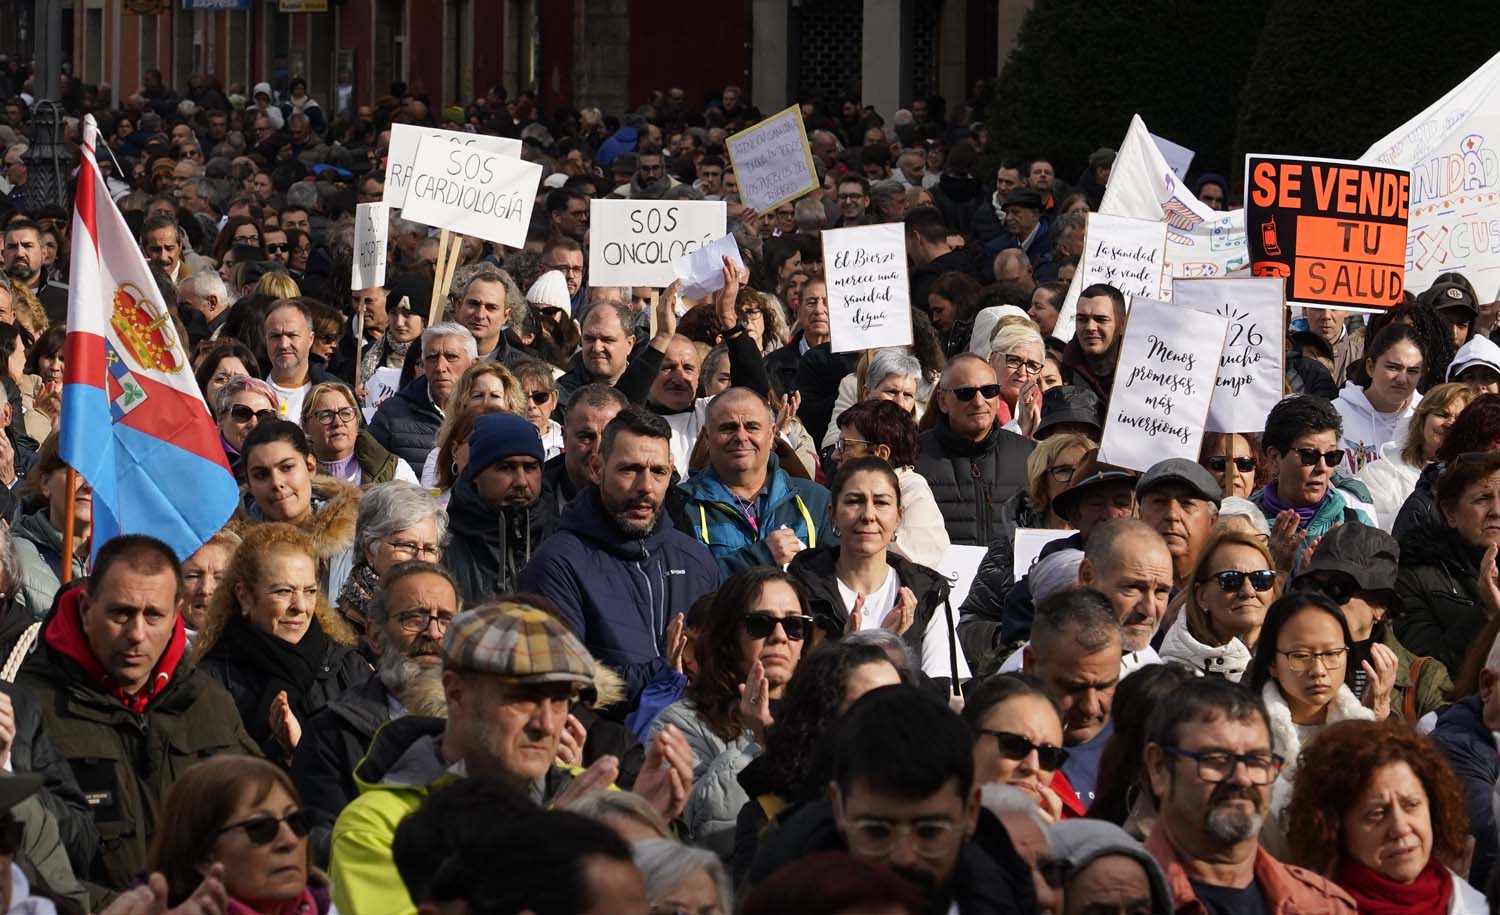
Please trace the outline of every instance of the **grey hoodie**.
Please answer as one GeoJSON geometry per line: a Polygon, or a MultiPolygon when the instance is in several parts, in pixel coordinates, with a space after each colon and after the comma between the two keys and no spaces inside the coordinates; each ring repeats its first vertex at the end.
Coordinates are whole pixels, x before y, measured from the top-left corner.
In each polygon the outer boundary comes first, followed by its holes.
{"type": "Polygon", "coordinates": [[[1172,915],[1175,909],[1172,895],[1161,867],[1143,845],[1119,827],[1106,821],[1080,818],[1060,821],[1047,827],[1047,837],[1051,858],[1055,861],[1066,862],[1068,874],[1077,874],[1095,860],[1110,855],[1121,855],[1137,861],[1145,869],[1151,888],[1151,912],[1155,915],[1172,915]]]}

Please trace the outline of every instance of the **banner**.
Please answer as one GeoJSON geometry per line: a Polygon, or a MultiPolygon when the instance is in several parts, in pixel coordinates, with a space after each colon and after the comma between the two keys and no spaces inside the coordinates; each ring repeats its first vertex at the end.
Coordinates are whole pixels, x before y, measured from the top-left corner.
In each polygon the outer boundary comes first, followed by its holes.
{"type": "Polygon", "coordinates": [[[420,144],[403,209],[403,218],[485,239],[515,248],[524,247],[543,167],[510,156],[491,153],[471,146],[455,145],[440,137],[427,137],[420,144]]]}
{"type": "Polygon", "coordinates": [[[1163,282],[1166,229],[1161,222],[1093,213],[1088,213],[1085,249],[1078,272],[1083,277],[1080,281],[1080,291],[1096,283],[1106,283],[1119,289],[1129,299],[1136,296],[1159,298],[1163,282]]]}
{"type": "Polygon", "coordinates": [[[1144,472],[1163,459],[1174,458],[1197,459],[1229,321],[1219,316],[1192,311],[1148,298],[1135,298],[1132,303],[1101,439],[1098,461],[1144,472]]]}
{"type": "Polygon", "coordinates": [[[911,345],[912,333],[904,224],[895,223],[824,231],[822,238],[827,283],[832,352],[841,352],[911,345]]]}
{"type": "Polygon", "coordinates": [[[1500,57],[1499,53],[1428,108],[1375,143],[1361,156],[1361,161],[1411,170],[1409,227],[1405,261],[1405,286],[1419,293],[1430,287],[1441,272],[1460,271],[1475,287],[1482,303],[1500,298],[1500,158],[1493,144],[1500,138],[1500,57]]]}
{"type": "MultiPolygon", "coordinates": [[[[446,141],[459,146],[469,147],[497,154],[520,158],[523,146],[517,139],[400,124],[393,124],[387,158],[387,175],[382,198],[383,202],[398,208],[404,208],[408,183],[414,171],[419,144],[426,138],[446,141]]],[[[436,152],[437,144],[433,143],[428,149],[429,155],[436,152]]]]}
{"type": "Polygon", "coordinates": [[[1229,325],[1205,428],[1209,432],[1263,432],[1266,415],[1282,399],[1285,315],[1282,282],[1274,277],[1238,277],[1222,279],[1173,279],[1173,305],[1225,318],[1229,325]]]}
{"type": "Polygon", "coordinates": [[[1253,275],[1283,278],[1287,305],[1379,312],[1402,302],[1410,173],[1404,170],[1340,160],[1254,155],[1246,155],[1246,212],[1253,275]]]}
{"type": "Polygon", "coordinates": [[[727,205],[721,201],[663,201],[620,199],[594,199],[590,206],[589,247],[589,285],[594,286],[625,286],[666,287],[675,279],[673,261],[727,234],[727,205]]]}
{"type": "MultiPolygon", "coordinates": [[[[1165,277],[1202,278],[1221,277],[1249,265],[1243,211],[1216,212],[1200,202],[1170,167],[1139,115],[1135,115],[1117,154],[1099,211],[1104,214],[1165,222],[1167,237],[1164,270],[1165,277]]],[[[1054,337],[1067,341],[1073,336],[1081,273],[1075,273],[1060,314],[1054,337]]],[[[1172,293],[1167,283],[1157,297],[1167,301],[1172,293]]]]}
{"type": "Polygon", "coordinates": [[[800,105],[794,105],[728,138],[726,144],[737,179],[742,203],[759,213],[768,213],[782,203],[796,198],[817,188],[818,180],[801,115],[800,105]]]}
{"type": "Polygon", "coordinates": [[[353,246],[354,247],[350,290],[356,290],[384,286],[388,245],[389,217],[389,206],[383,203],[357,204],[353,246]]]}

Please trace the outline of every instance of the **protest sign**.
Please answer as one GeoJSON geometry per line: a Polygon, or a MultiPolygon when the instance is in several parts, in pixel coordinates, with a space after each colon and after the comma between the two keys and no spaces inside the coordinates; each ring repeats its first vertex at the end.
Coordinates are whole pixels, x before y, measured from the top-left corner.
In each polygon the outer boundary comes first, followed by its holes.
{"type": "MultiPolygon", "coordinates": [[[[1166,229],[1164,276],[1192,278],[1222,277],[1249,264],[1243,210],[1214,211],[1202,203],[1172,170],[1141,118],[1136,114],[1116,157],[1098,213],[1164,222],[1166,229]]],[[[1072,339],[1082,271],[1074,274],[1053,335],[1062,340],[1072,339]]],[[[1165,301],[1170,295],[1170,286],[1158,294],[1165,301]]]]}
{"type": "Polygon", "coordinates": [[[1178,180],[1185,180],[1195,154],[1193,150],[1151,133],[1151,138],[1157,147],[1168,166],[1178,180]]]}
{"type": "MultiPolygon", "coordinates": [[[[440,140],[456,145],[519,158],[522,152],[522,143],[516,139],[399,124],[393,124],[387,158],[386,178],[382,200],[393,207],[404,208],[410,180],[414,174],[419,145],[423,139],[440,140]]],[[[434,142],[428,146],[428,155],[437,153],[438,144],[434,142]]]]}
{"type": "Polygon", "coordinates": [[[899,223],[823,231],[822,238],[827,283],[832,352],[844,352],[874,348],[910,345],[912,338],[904,226],[899,223]]]}
{"type": "Polygon", "coordinates": [[[364,382],[365,394],[363,401],[363,412],[367,423],[371,421],[380,405],[399,389],[401,369],[397,367],[384,366],[378,369],[364,382]]]}
{"type": "Polygon", "coordinates": [[[796,198],[818,187],[818,179],[808,144],[799,105],[794,105],[728,138],[726,142],[744,205],[766,214],[782,203],[796,198]]]}
{"type": "Polygon", "coordinates": [[[738,244],[733,235],[725,235],[678,258],[672,264],[675,278],[680,281],[679,300],[702,299],[724,287],[723,260],[726,256],[742,270],[744,266],[738,244]]]}
{"type": "Polygon", "coordinates": [[[1100,462],[1142,471],[1167,458],[1197,459],[1229,321],[1216,315],[1187,310],[1154,299],[1134,298],[1121,349],[1098,458],[1100,462]]]}
{"type": "MultiPolygon", "coordinates": [[[[957,609],[961,606],[969,591],[987,551],[985,546],[950,545],[936,569],[950,583],[949,604],[954,610],[955,626],[957,621],[957,609]]],[[[942,608],[938,607],[938,612],[942,613],[942,608]]]]}
{"type": "Polygon", "coordinates": [[[1053,541],[1071,536],[1075,532],[1070,529],[1052,529],[1018,528],[1014,531],[1013,550],[1013,581],[1018,582],[1028,574],[1045,547],[1053,541]]]}
{"type": "Polygon", "coordinates": [[[353,245],[354,249],[350,290],[357,290],[383,286],[385,282],[385,276],[389,226],[388,205],[383,203],[357,204],[353,245]]]}
{"type": "Polygon", "coordinates": [[[1414,290],[1427,289],[1445,271],[1460,271],[1475,287],[1481,303],[1500,298],[1500,222],[1500,158],[1489,140],[1500,134],[1500,54],[1496,54],[1473,74],[1419,114],[1368,148],[1361,161],[1411,170],[1409,226],[1405,263],[1405,285],[1414,290]]]}
{"type": "Polygon", "coordinates": [[[537,164],[467,146],[455,145],[442,138],[422,139],[402,213],[405,218],[518,248],[524,246],[542,170],[537,164]]]}
{"type": "Polygon", "coordinates": [[[1284,279],[1286,304],[1376,312],[1390,309],[1403,300],[1410,173],[1406,170],[1349,161],[1251,154],[1246,157],[1246,209],[1252,274],[1284,279]]]}
{"type": "Polygon", "coordinates": [[[1087,233],[1083,258],[1078,272],[1082,274],[1081,289],[1096,283],[1106,283],[1119,289],[1128,299],[1137,296],[1156,298],[1160,296],[1163,280],[1166,230],[1163,222],[1089,213],[1087,217],[1087,233]]]}
{"type": "Polygon", "coordinates": [[[1205,428],[1209,432],[1262,432],[1267,414],[1283,396],[1284,310],[1282,282],[1275,277],[1240,277],[1224,279],[1173,279],[1173,305],[1223,317],[1230,321],[1205,428]]]}
{"type": "Polygon", "coordinates": [[[727,230],[727,207],[723,201],[663,201],[620,199],[596,199],[591,202],[589,241],[589,282],[591,286],[636,286],[665,287],[674,280],[673,261],[725,234],[727,230]]]}

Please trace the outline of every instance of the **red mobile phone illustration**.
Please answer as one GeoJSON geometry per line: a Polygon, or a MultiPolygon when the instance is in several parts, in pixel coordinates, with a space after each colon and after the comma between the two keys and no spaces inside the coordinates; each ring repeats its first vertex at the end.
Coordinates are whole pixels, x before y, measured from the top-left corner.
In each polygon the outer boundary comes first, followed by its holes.
{"type": "Polygon", "coordinates": [[[1277,240],[1277,232],[1274,214],[1268,221],[1262,224],[1261,229],[1263,250],[1267,254],[1273,256],[1280,256],[1281,252],[1277,240]]]}

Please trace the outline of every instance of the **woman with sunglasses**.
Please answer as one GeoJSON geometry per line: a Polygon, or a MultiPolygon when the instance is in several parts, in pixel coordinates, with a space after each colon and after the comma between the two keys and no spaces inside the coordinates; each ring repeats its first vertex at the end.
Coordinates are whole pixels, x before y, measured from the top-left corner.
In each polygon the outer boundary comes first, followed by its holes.
{"type": "Polygon", "coordinates": [[[313,386],[304,400],[300,425],[307,434],[322,473],[358,486],[367,486],[394,480],[418,483],[416,473],[405,461],[380,445],[366,427],[352,390],[343,382],[323,382],[313,386]]]}
{"type": "Polygon", "coordinates": [[[444,409],[444,419],[434,439],[439,447],[432,450],[425,461],[420,478],[423,485],[435,486],[439,478],[439,460],[443,445],[453,439],[453,428],[461,415],[502,412],[525,416],[527,401],[520,382],[507,366],[494,361],[478,361],[471,365],[454,385],[444,409]]]}
{"type": "Polygon", "coordinates": [[[1365,465],[1356,476],[1370,491],[1380,526],[1387,531],[1391,530],[1402,507],[1415,490],[1422,471],[1439,457],[1439,453],[1458,417],[1474,396],[1467,385],[1455,382],[1441,384],[1429,389],[1415,409],[1408,424],[1404,441],[1398,439],[1385,443],[1379,450],[1379,458],[1365,465]]]}
{"type": "Polygon", "coordinates": [[[225,687],[234,699],[247,733],[271,759],[289,761],[301,737],[301,721],[368,677],[372,669],[354,647],[355,635],[323,597],[318,581],[318,559],[312,538],[291,524],[262,524],[249,529],[233,555],[210,605],[207,619],[193,647],[194,657],[201,669],[225,687]]]}
{"type": "Polygon", "coordinates": [[[1414,329],[1407,324],[1391,324],[1382,329],[1368,346],[1359,372],[1350,373],[1363,375],[1359,382],[1348,380],[1333,405],[1343,419],[1343,446],[1347,456],[1341,472],[1352,475],[1377,458],[1382,446],[1396,438],[1398,429],[1404,429],[1422,397],[1418,390],[1425,366],[1423,351],[1414,329]]]}
{"type": "Polygon", "coordinates": [[[974,772],[976,784],[1006,784],[1027,792],[1050,819],[1082,816],[1085,811],[1060,768],[1069,756],[1063,745],[1061,714],[1057,703],[1041,681],[1027,674],[1006,673],[985,680],[967,697],[962,715],[974,734],[974,772]]]}
{"type": "Polygon", "coordinates": [[[1203,675],[1220,676],[1238,683],[1250,665],[1268,609],[1281,592],[1269,550],[1260,537],[1239,528],[1217,528],[1205,545],[1191,576],[1184,607],[1165,635],[1158,653],[1164,661],[1176,661],[1203,675]]]}
{"type": "Polygon", "coordinates": [[[220,755],[196,764],[174,783],[164,800],[145,870],[162,874],[167,880],[168,905],[177,907],[190,897],[213,865],[222,865],[224,889],[228,897],[227,915],[276,912],[285,915],[325,915],[331,908],[327,880],[311,868],[308,838],[311,821],[288,774],[274,764],[252,756],[220,755]]]}
{"type": "Polygon", "coordinates": [[[1365,661],[1366,673],[1375,685],[1367,694],[1367,706],[1353,693],[1352,636],[1340,607],[1319,593],[1293,591],[1272,604],[1263,622],[1259,642],[1245,682],[1264,699],[1274,753],[1285,762],[1272,788],[1270,810],[1261,838],[1273,855],[1283,850],[1286,824],[1283,817],[1295,787],[1300,750],[1329,725],[1346,720],[1382,720],[1389,715],[1391,682],[1376,683],[1374,669],[1365,661]]]}
{"type": "Polygon", "coordinates": [[[878,457],[866,456],[842,462],[830,485],[829,521],[839,541],[831,546],[822,545],[797,553],[787,570],[807,587],[811,609],[824,633],[833,636],[881,627],[902,636],[918,661],[922,672],[946,688],[956,689],[969,672],[954,639],[955,610],[950,606],[948,581],[940,573],[905,558],[891,548],[901,524],[903,510],[899,480],[890,464],[878,457]]]}
{"type": "Polygon", "coordinates": [[[511,364],[511,370],[516,377],[526,399],[525,417],[537,431],[542,442],[545,455],[548,460],[562,453],[564,443],[561,425],[552,418],[558,404],[558,392],[555,376],[550,365],[540,360],[529,357],[518,359],[511,364]]]}
{"type": "Polygon", "coordinates": [[[1224,497],[1249,498],[1258,486],[1256,454],[1259,450],[1259,436],[1251,433],[1234,433],[1206,432],[1203,437],[1198,464],[1206,468],[1220,486],[1224,497]]]}
{"type": "Polygon", "coordinates": [[[242,375],[229,378],[220,385],[214,396],[214,411],[221,436],[221,442],[230,467],[239,482],[245,483],[245,469],[240,455],[246,437],[261,422],[279,418],[279,404],[275,393],[267,383],[257,378],[242,375]]]}
{"type": "Polygon", "coordinates": [[[669,706],[651,723],[651,738],[671,723],[684,735],[694,755],[693,787],[682,816],[688,830],[684,838],[727,857],[733,847],[735,821],[748,798],[737,777],[766,744],[766,734],[814,627],[805,590],[794,577],[776,568],[762,566],[741,571],[727,579],[714,596],[695,644],[698,670],[681,699],[669,706]]]}

